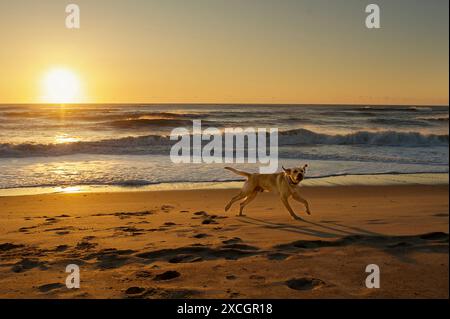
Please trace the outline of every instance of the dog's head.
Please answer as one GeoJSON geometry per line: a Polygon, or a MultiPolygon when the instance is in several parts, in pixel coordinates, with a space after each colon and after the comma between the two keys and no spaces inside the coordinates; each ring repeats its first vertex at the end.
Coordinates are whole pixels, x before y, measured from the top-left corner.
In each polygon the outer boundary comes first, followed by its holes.
{"type": "Polygon", "coordinates": [[[282,168],[285,174],[290,180],[295,185],[299,183],[305,178],[306,170],[306,168],[309,166],[306,164],[300,167],[296,167],[287,169],[283,167],[282,168]]]}

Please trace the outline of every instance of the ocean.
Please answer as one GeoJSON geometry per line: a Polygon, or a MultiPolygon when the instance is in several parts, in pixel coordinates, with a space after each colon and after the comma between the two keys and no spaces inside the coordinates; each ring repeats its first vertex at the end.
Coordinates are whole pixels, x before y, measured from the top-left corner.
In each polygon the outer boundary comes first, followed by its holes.
{"type": "MultiPolygon", "coordinates": [[[[304,163],[309,163],[308,179],[333,176],[426,173],[448,173],[449,161],[449,111],[448,107],[383,106],[307,105],[292,105],[158,104],[101,104],[87,105],[0,105],[0,190],[17,189],[87,186],[118,186],[128,188],[137,188],[151,185],[181,183],[224,182],[240,180],[237,176],[223,170],[223,164],[173,164],[169,157],[170,148],[175,142],[169,139],[172,128],[183,127],[191,129],[193,120],[202,120],[203,127],[279,128],[279,166],[297,166],[304,163]]],[[[250,171],[258,172],[258,164],[245,163],[232,166],[250,171]]]]}

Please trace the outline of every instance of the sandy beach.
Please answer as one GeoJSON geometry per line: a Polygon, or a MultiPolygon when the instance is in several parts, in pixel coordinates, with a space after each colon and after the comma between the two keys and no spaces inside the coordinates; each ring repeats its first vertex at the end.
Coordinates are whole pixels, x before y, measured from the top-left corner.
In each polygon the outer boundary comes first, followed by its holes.
{"type": "Polygon", "coordinates": [[[448,200],[448,185],[422,186],[395,186],[371,186],[303,187],[303,193],[310,203],[313,215],[307,217],[301,204],[291,203],[304,221],[293,221],[279,200],[271,194],[263,193],[246,208],[246,217],[236,217],[237,205],[228,214],[222,209],[238,189],[60,194],[0,197],[0,298],[448,298],[448,200]],[[381,272],[381,289],[368,289],[365,285],[367,264],[378,264],[381,272]],[[67,289],[65,267],[69,264],[79,265],[81,272],[81,289],[67,289]]]}
{"type": "MultiPolygon", "coordinates": [[[[37,305],[46,304],[60,315],[76,304],[102,300],[103,307],[144,304],[147,314],[258,317],[272,317],[286,310],[301,317],[306,303],[317,313],[327,307],[336,317],[336,308],[323,306],[331,300],[402,299],[438,299],[445,304],[449,297],[449,0],[318,1],[304,0],[224,1],[155,0],[117,1],[11,1],[0,1],[0,302],[37,313],[37,305]],[[17,305],[32,298],[32,307],[17,305]]],[[[354,306],[341,301],[346,313],[355,312],[354,306]]],[[[363,316],[375,308],[369,306],[357,314],[363,316]]]]}

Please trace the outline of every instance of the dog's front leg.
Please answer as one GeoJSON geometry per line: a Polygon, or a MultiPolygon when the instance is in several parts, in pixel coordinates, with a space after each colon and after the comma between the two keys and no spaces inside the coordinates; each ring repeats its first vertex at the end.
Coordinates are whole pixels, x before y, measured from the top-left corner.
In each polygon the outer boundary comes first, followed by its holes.
{"type": "Polygon", "coordinates": [[[281,196],[281,199],[284,205],[289,212],[292,217],[297,220],[303,220],[300,217],[295,214],[288,201],[288,198],[284,196],[281,196]]]}
{"type": "Polygon", "coordinates": [[[293,198],[299,202],[300,202],[305,205],[306,211],[307,214],[310,215],[312,215],[311,214],[308,201],[301,196],[298,191],[292,194],[293,198]]]}

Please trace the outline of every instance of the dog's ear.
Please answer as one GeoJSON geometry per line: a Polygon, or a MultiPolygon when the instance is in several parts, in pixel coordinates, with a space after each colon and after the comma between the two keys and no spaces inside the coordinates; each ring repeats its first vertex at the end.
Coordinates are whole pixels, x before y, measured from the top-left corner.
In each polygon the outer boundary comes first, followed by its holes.
{"type": "Polygon", "coordinates": [[[283,167],[285,166],[282,166],[283,171],[287,174],[291,174],[291,169],[287,169],[283,167]]]}

